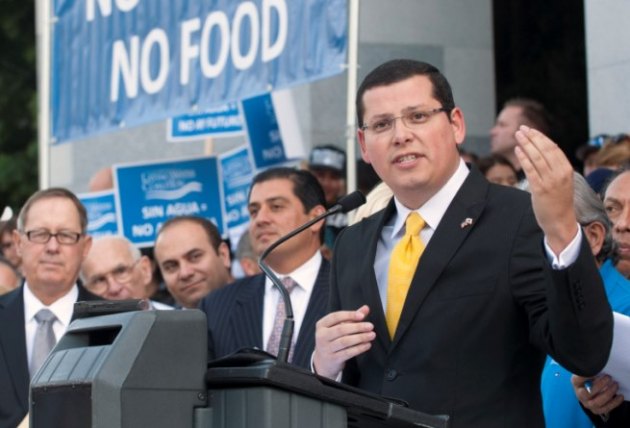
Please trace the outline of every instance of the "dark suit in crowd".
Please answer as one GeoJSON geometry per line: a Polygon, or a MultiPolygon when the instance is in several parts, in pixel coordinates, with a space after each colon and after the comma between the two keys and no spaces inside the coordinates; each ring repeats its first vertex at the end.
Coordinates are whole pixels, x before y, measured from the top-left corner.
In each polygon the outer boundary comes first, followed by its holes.
{"type": "MultiPolygon", "coordinates": [[[[23,286],[0,297],[0,427],[5,428],[17,426],[29,411],[29,391],[30,377],[27,356],[24,307],[23,286]]],[[[101,300],[100,298],[88,292],[83,286],[78,285],[78,301],[101,300]]]]}
{"type": "MultiPolygon", "coordinates": [[[[263,330],[262,320],[265,285],[265,274],[260,274],[255,276],[243,278],[221,289],[209,294],[201,303],[200,308],[206,313],[208,321],[208,341],[209,355],[211,359],[221,358],[240,349],[256,347],[260,349],[265,349],[262,342],[263,330]]],[[[329,280],[330,264],[323,260],[311,295],[301,328],[299,332],[294,331],[294,351],[292,363],[306,369],[310,368],[310,360],[314,347],[314,334],[316,322],[326,314],[329,296],[329,280]]]]}

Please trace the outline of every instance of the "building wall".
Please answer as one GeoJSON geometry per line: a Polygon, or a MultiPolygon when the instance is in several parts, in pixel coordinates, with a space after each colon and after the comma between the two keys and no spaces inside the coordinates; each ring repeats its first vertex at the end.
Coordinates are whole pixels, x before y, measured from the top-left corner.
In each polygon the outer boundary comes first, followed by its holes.
{"type": "MultiPolygon", "coordinates": [[[[375,66],[388,59],[408,57],[434,63],[452,83],[456,104],[463,108],[468,130],[464,148],[482,154],[489,152],[488,131],[494,121],[495,99],[492,22],[492,0],[360,0],[359,49],[359,81],[375,66]]],[[[80,141],[54,146],[51,151],[51,185],[66,186],[77,192],[85,192],[91,175],[102,167],[116,163],[179,158],[201,155],[208,152],[208,145],[201,141],[176,144],[166,142],[166,125],[161,122],[94,137],[80,141]]],[[[298,107],[297,114],[306,149],[319,144],[345,145],[346,132],[355,133],[355,129],[346,130],[346,73],[332,78],[293,88],[292,93],[298,107]]],[[[245,142],[243,138],[214,139],[212,146],[213,153],[220,153],[245,142]]]]}
{"type": "MultiPolygon", "coordinates": [[[[384,61],[396,58],[413,58],[435,64],[446,76],[452,85],[456,104],[463,109],[468,128],[468,135],[463,148],[482,154],[489,153],[488,132],[494,121],[495,113],[495,84],[493,52],[492,15],[492,0],[467,1],[463,0],[395,0],[391,1],[373,0],[360,0],[359,47],[359,82],[372,69],[384,61]]],[[[312,144],[341,144],[345,136],[345,102],[337,95],[346,93],[346,74],[310,85],[312,119],[306,130],[312,144]]]]}
{"type": "Polygon", "coordinates": [[[589,123],[591,136],[603,133],[613,134],[630,131],[630,58],[630,45],[627,34],[627,19],[630,15],[630,2],[623,0],[609,0],[605,1],[591,0],[585,0],[586,49],[587,54],[588,94],[589,123]]]}

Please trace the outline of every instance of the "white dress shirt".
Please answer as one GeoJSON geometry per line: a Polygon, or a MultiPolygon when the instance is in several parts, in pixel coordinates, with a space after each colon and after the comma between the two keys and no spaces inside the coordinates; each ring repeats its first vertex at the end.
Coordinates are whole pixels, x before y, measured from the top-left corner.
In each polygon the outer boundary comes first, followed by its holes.
{"type": "MultiPolygon", "coordinates": [[[[382,305],[385,312],[390,254],[397,243],[404,235],[404,228],[406,219],[411,210],[402,204],[395,196],[396,212],[383,227],[377,246],[374,269],[382,305]]],[[[421,232],[421,238],[426,247],[448,208],[469,174],[469,170],[464,161],[460,160],[458,168],[444,186],[420,208],[416,210],[425,221],[426,225],[421,232]]],[[[544,243],[548,258],[554,269],[562,269],[573,263],[578,258],[582,233],[578,224],[578,232],[571,243],[570,243],[557,258],[548,245],[545,237],[544,243]]]]}
{"type": "Polygon", "coordinates": [[[150,309],[155,310],[172,310],[176,309],[174,307],[157,301],[151,300],[149,300],[150,306],[149,310],[150,309]]]}
{"type": "MultiPolygon", "coordinates": [[[[321,265],[322,261],[321,253],[317,251],[312,258],[292,272],[284,275],[281,275],[274,271],[277,277],[281,279],[290,276],[298,285],[291,291],[290,298],[294,314],[294,328],[293,343],[296,342],[321,265]]],[[[280,293],[268,277],[266,278],[263,311],[263,346],[266,350],[267,344],[271,335],[274,323],[278,301],[281,297],[280,293]]]]}
{"type": "Polygon", "coordinates": [[[76,284],[62,297],[57,300],[49,306],[44,305],[31,291],[27,283],[25,283],[23,290],[26,340],[27,355],[29,366],[32,357],[33,343],[38,324],[34,317],[43,307],[48,309],[57,317],[53,324],[53,329],[56,341],[57,342],[66,331],[71,321],[74,308],[74,304],[78,299],[78,288],[76,284]]]}
{"type": "MultiPolygon", "coordinates": [[[[379,294],[384,312],[386,312],[388,275],[390,255],[394,247],[404,235],[404,227],[406,219],[411,210],[403,205],[395,196],[396,211],[383,227],[377,245],[374,268],[379,294]]],[[[440,190],[416,211],[422,216],[426,223],[420,234],[424,245],[428,244],[448,208],[470,172],[464,161],[460,160],[457,170],[440,190]]],[[[562,269],[568,266],[576,260],[579,253],[582,234],[581,229],[578,224],[578,232],[572,241],[557,258],[550,248],[545,237],[544,244],[547,256],[554,269],[562,269]]],[[[311,355],[311,371],[316,372],[311,355]]],[[[341,381],[341,372],[336,375],[336,381],[341,381]]]]}

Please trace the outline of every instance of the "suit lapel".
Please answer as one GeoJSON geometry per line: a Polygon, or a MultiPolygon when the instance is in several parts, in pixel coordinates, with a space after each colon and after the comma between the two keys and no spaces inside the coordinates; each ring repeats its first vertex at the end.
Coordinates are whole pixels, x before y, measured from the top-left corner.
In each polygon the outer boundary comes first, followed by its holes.
{"type": "Polygon", "coordinates": [[[365,248],[369,249],[369,253],[362,259],[362,264],[359,270],[364,276],[358,280],[361,281],[364,300],[370,309],[369,319],[374,325],[377,339],[383,350],[386,354],[391,344],[382,303],[380,296],[374,268],[377,247],[383,228],[388,220],[395,212],[395,205],[393,197],[387,206],[382,212],[370,217],[362,222],[361,236],[364,237],[365,241],[360,242],[357,248],[365,248]]]}
{"type": "Polygon", "coordinates": [[[14,387],[17,392],[20,403],[24,410],[28,413],[28,393],[30,378],[28,367],[26,347],[26,339],[24,313],[23,286],[5,296],[6,305],[0,309],[0,340],[8,368],[14,387]]]}
{"type": "Polygon", "coordinates": [[[311,355],[314,348],[314,343],[315,325],[318,320],[325,315],[328,303],[329,293],[329,279],[330,265],[328,261],[323,259],[307,307],[299,333],[295,342],[295,348],[292,363],[304,367],[308,367],[311,355]]]}
{"type": "MultiPolygon", "coordinates": [[[[0,337],[1,347],[14,387],[18,394],[19,401],[25,412],[28,412],[28,395],[30,380],[26,347],[26,340],[23,289],[24,285],[21,287],[5,296],[4,306],[0,306],[0,326],[12,326],[9,328],[0,328],[0,337]]],[[[100,298],[90,293],[81,286],[79,286],[79,291],[78,300],[99,300],[100,298]]]]}
{"type": "Polygon", "coordinates": [[[243,286],[236,297],[236,304],[233,312],[230,317],[229,324],[236,342],[237,349],[244,348],[251,348],[253,343],[258,349],[264,349],[262,342],[262,324],[265,283],[265,276],[261,274],[253,278],[243,286]]]}
{"type": "Polygon", "coordinates": [[[475,226],[485,206],[485,198],[488,188],[488,184],[476,168],[472,168],[467,178],[446,211],[418,264],[409,292],[404,305],[399,324],[394,340],[394,347],[404,334],[422,305],[426,297],[455,253],[475,226]]]}

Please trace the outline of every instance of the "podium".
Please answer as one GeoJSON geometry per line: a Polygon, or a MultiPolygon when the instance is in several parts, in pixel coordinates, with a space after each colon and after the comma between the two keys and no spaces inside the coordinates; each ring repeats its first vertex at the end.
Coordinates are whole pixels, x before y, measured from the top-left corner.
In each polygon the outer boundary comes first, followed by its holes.
{"type": "Polygon", "coordinates": [[[206,380],[212,404],[212,425],[205,426],[228,428],[310,428],[329,427],[334,428],[353,427],[360,428],[405,427],[448,428],[448,417],[427,415],[410,409],[401,404],[331,380],[317,376],[305,370],[268,359],[261,355],[243,353],[211,363],[206,375],[206,380]]]}
{"type": "Polygon", "coordinates": [[[157,428],[185,427],[198,428],[344,428],[413,427],[448,428],[448,417],[427,415],[410,409],[401,404],[318,376],[290,365],[279,363],[264,353],[253,349],[207,364],[207,330],[205,316],[201,311],[139,311],[75,320],[60,340],[42,367],[32,379],[30,397],[31,428],[128,428],[146,426],[157,428]]]}

